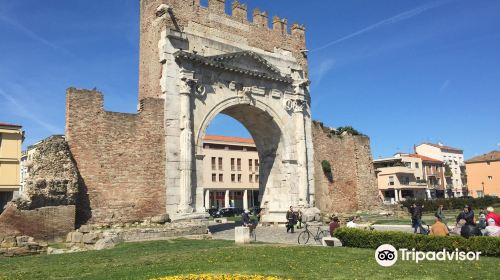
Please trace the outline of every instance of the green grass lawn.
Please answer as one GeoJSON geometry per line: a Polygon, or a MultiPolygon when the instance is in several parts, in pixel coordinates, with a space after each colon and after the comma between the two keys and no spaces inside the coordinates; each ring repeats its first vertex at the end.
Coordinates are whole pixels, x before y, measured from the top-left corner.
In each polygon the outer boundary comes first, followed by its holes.
{"type": "Polygon", "coordinates": [[[193,273],[236,273],[274,275],[296,279],[449,279],[493,279],[498,275],[500,258],[484,257],[478,262],[425,262],[419,263],[398,261],[394,266],[387,268],[380,267],[374,260],[374,250],[351,248],[335,248],[256,244],[237,246],[231,241],[213,240],[172,240],[121,244],[112,250],[95,251],[58,255],[21,257],[15,258],[0,258],[0,279],[146,279],[157,276],[193,273]]]}

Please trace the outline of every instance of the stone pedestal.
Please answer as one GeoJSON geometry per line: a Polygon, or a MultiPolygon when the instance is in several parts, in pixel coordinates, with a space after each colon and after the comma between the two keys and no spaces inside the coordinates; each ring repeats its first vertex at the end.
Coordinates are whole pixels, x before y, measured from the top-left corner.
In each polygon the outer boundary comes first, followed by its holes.
{"type": "Polygon", "coordinates": [[[248,227],[244,227],[242,226],[240,227],[236,227],[235,230],[235,243],[238,244],[246,244],[250,243],[250,232],[248,227]]]}
{"type": "Polygon", "coordinates": [[[322,246],[338,247],[342,247],[342,242],[338,239],[334,237],[323,237],[321,243],[322,241],[322,246]]]}

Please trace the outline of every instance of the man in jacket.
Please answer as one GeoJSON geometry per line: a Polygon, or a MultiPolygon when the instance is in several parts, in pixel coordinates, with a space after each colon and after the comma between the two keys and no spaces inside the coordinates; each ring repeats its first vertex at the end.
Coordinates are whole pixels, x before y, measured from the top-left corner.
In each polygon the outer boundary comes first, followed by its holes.
{"type": "Polygon", "coordinates": [[[465,220],[467,225],[475,225],[474,218],[474,213],[469,205],[465,205],[462,212],[458,215],[456,220],[458,224],[459,219],[460,220],[463,219],[465,220]]]}
{"type": "Polygon", "coordinates": [[[290,206],[290,207],[286,214],[287,223],[286,228],[287,226],[287,233],[291,231],[291,233],[294,233],[294,225],[295,225],[297,221],[297,217],[294,211],[292,206],[290,206]]]}
{"type": "Polygon", "coordinates": [[[422,216],[423,206],[417,205],[414,203],[411,208],[410,211],[410,212],[412,216],[412,226],[414,229],[414,233],[417,233],[417,228],[418,228],[420,233],[422,234],[426,233],[426,230],[423,228],[422,223],[422,216]]]}

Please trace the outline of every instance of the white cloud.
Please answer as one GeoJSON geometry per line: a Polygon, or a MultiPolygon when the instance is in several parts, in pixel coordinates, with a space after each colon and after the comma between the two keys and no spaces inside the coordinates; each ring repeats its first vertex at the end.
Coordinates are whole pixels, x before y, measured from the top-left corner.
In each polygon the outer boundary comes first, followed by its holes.
{"type": "Polygon", "coordinates": [[[335,60],[333,59],[328,58],[328,59],[323,60],[313,73],[315,77],[316,84],[319,84],[324,77],[335,65],[335,60]]]}

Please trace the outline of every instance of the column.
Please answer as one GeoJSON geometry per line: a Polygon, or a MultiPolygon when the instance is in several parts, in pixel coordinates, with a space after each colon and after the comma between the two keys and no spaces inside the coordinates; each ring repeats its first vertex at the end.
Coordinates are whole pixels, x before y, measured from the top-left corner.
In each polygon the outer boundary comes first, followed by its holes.
{"type": "Polygon", "coordinates": [[[210,201],[210,191],[209,189],[205,189],[205,203],[204,205],[205,209],[209,209],[211,208],[210,201]]]}
{"type": "Polygon", "coordinates": [[[192,141],[191,118],[191,91],[194,80],[194,73],[186,70],[181,70],[180,76],[181,80],[179,85],[180,101],[180,166],[180,200],[178,212],[183,213],[191,213],[193,210],[192,205],[192,184],[191,180],[192,166],[192,141]]]}
{"type": "Polygon", "coordinates": [[[230,207],[229,194],[229,192],[231,191],[227,190],[225,192],[225,202],[224,207],[226,208],[230,207]]]}
{"type": "Polygon", "coordinates": [[[395,199],[396,202],[400,201],[399,200],[398,190],[396,189],[394,189],[395,199]]]}
{"type": "Polygon", "coordinates": [[[427,199],[430,200],[431,198],[431,193],[430,189],[428,189],[426,190],[427,194],[427,199]]]}
{"type": "Polygon", "coordinates": [[[245,189],[243,193],[243,209],[246,210],[248,209],[248,190],[245,189]]]}

